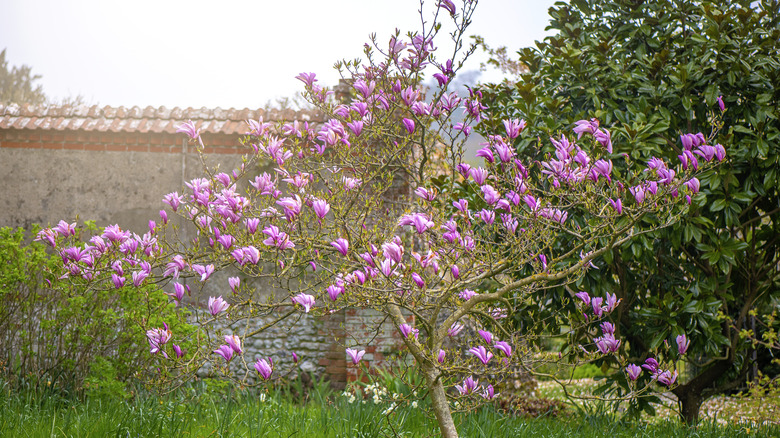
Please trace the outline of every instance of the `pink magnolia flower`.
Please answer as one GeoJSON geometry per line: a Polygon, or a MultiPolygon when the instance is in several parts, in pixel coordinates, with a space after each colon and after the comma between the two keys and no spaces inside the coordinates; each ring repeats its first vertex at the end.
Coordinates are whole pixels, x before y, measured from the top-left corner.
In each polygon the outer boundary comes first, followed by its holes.
{"type": "Polygon", "coordinates": [[[295,78],[302,81],[306,86],[307,88],[311,88],[313,86],[314,82],[317,82],[316,75],[315,73],[307,73],[301,72],[303,73],[298,74],[295,78]]]}
{"type": "Polygon", "coordinates": [[[239,354],[243,354],[241,339],[236,335],[226,335],[224,338],[226,343],[230,346],[235,353],[239,354]]]}
{"type": "Polygon", "coordinates": [[[690,340],[688,340],[685,334],[683,334],[676,337],[676,342],[678,346],[678,351],[680,355],[684,355],[687,351],[688,348],[690,344],[690,340]]]}
{"type": "Polygon", "coordinates": [[[699,180],[695,177],[683,184],[694,194],[698,193],[700,188],[700,184],[699,180]]]}
{"type": "Polygon", "coordinates": [[[365,350],[358,350],[350,348],[346,348],[346,353],[348,354],[352,361],[355,365],[359,363],[365,353],[365,350]]]}
{"type": "Polygon", "coordinates": [[[478,294],[474,291],[468,289],[464,289],[463,291],[459,293],[459,297],[465,301],[467,301],[471,298],[477,295],[478,294]]]}
{"type": "Polygon", "coordinates": [[[456,8],[452,0],[440,0],[437,6],[448,11],[451,15],[455,15],[456,11],[456,8]]]}
{"type": "Polygon", "coordinates": [[[185,122],[178,126],[176,132],[179,133],[183,133],[187,135],[192,139],[200,139],[200,129],[196,128],[195,124],[190,120],[185,122]]]}
{"type": "Polygon", "coordinates": [[[404,118],[403,117],[402,122],[408,133],[410,134],[414,133],[415,127],[415,123],[412,119],[404,118]]]}
{"type": "Polygon", "coordinates": [[[312,203],[312,207],[316,215],[320,220],[324,218],[330,210],[330,206],[327,201],[320,199],[315,199],[312,203]]]}
{"type": "Polygon", "coordinates": [[[236,289],[241,286],[240,285],[240,281],[241,282],[239,277],[229,277],[228,282],[231,289],[233,293],[236,293],[236,289]]]}
{"type": "Polygon", "coordinates": [[[419,187],[415,190],[415,194],[419,197],[425,200],[431,201],[435,200],[436,196],[436,191],[434,190],[429,190],[424,187],[419,187]]]}
{"type": "Polygon", "coordinates": [[[417,272],[413,272],[411,275],[412,280],[413,280],[418,287],[418,288],[422,288],[421,289],[425,287],[425,282],[422,278],[417,272]]]}
{"type": "Polygon", "coordinates": [[[491,332],[485,330],[478,330],[478,334],[482,337],[486,344],[490,345],[491,343],[492,345],[493,335],[491,332]]]}
{"type": "Polygon", "coordinates": [[[262,376],[264,380],[268,380],[273,372],[273,361],[269,358],[267,362],[265,359],[258,359],[254,366],[257,372],[262,376]]]}
{"type": "Polygon", "coordinates": [[[232,346],[226,345],[222,345],[217,349],[212,351],[215,353],[219,355],[224,358],[225,361],[228,362],[232,359],[234,352],[233,348],[230,347],[232,346]]]}
{"type": "Polygon", "coordinates": [[[494,344],[494,348],[495,348],[503,352],[506,356],[507,357],[511,357],[512,353],[512,347],[506,342],[502,341],[498,341],[494,344]]]}
{"type": "Polygon", "coordinates": [[[455,322],[448,330],[448,336],[452,337],[456,336],[463,330],[464,326],[463,324],[455,322]]]}
{"type": "Polygon", "coordinates": [[[358,178],[343,177],[342,182],[345,188],[345,190],[349,191],[354,189],[358,187],[362,184],[362,180],[358,178]]]}
{"type": "Polygon", "coordinates": [[[638,186],[630,187],[629,190],[633,196],[634,195],[637,204],[642,204],[644,201],[646,196],[645,189],[640,185],[636,185],[638,186]]]}
{"type": "Polygon", "coordinates": [[[505,127],[508,138],[513,139],[517,138],[526,125],[525,119],[511,119],[509,120],[503,120],[504,127],[505,127]]]}
{"type": "Polygon", "coordinates": [[[642,371],[640,367],[634,364],[629,364],[626,368],[626,373],[627,373],[630,380],[635,381],[637,380],[640,375],[642,371]]]}
{"type": "Polygon", "coordinates": [[[156,328],[148,330],[146,333],[147,338],[150,345],[150,353],[154,354],[161,350],[163,345],[167,343],[171,339],[172,335],[166,324],[163,328],[156,328]]]}
{"type": "Polygon", "coordinates": [[[183,285],[175,282],[174,284],[173,282],[174,292],[167,295],[171,296],[175,301],[179,302],[182,300],[184,295],[185,289],[183,285]]]}
{"type": "Polygon", "coordinates": [[[403,257],[404,253],[404,248],[399,239],[398,242],[387,242],[382,245],[382,249],[384,257],[392,260],[397,263],[401,261],[403,257]]]}
{"type": "Polygon", "coordinates": [[[610,132],[607,130],[597,129],[594,133],[595,139],[606,148],[607,152],[611,154],[613,151],[610,132]]]}
{"type": "Polygon", "coordinates": [[[720,96],[716,99],[717,101],[717,103],[721,112],[723,112],[726,110],[725,105],[723,101],[722,96],[720,96]]]}
{"type": "Polygon", "coordinates": [[[667,386],[670,386],[674,384],[678,376],[678,372],[675,370],[673,374],[672,372],[668,370],[657,374],[656,378],[657,378],[658,382],[667,386]]]}
{"type": "Polygon", "coordinates": [[[120,276],[115,273],[112,273],[112,281],[115,287],[115,288],[119,289],[119,288],[123,287],[126,280],[124,277],[120,276]]]}
{"type": "Polygon", "coordinates": [[[139,287],[147,277],[149,275],[148,272],[142,270],[140,271],[136,271],[132,273],[132,277],[134,286],[139,287]]]}
{"type": "Polygon", "coordinates": [[[576,126],[572,129],[578,136],[578,138],[581,138],[583,134],[593,134],[598,129],[599,125],[598,120],[594,118],[589,121],[587,120],[580,120],[574,123],[576,126]]]}
{"type": "Polygon", "coordinates": [[[476,168],[471,168],[469,174],[479,186],[483,185],[487,179],[489,174],[487,170],[480,167],[476,168]]]}
{"type": "Polygon", "coordinates": [[[304,313],[308,313],[315,303],[315,298],[311,295],[302,293],[291,298],[292,302],[300,305],[304,307],[304,313]]]}
{"type": "MultiPolygon", "coordinates": [[[[69,224],[63,220],[60,220],[57,226],[55,226],[52,230],[62,235],[67,236],[75,235],[76,222],[69,224]]],[[[114,226],[117,227],[119,226],[114,226]]]]}
{"type": "Polygon", "coordinates": [[[446,357],[446,353],[445,351],[440,349],[439,354],[438,352],[437,360],[440,364],[444,363],[445,357],[446,357]]]}
{"type": "Polygon", "coordinates": [[[623,208],[621,199],[617,199],[616,201],[612,199],[609,199],[609,202],[614,211],[618,214],[622,214],[623,208]]]}
{"type": "Polygon", "coordinates": [[[410,225],[414,226],[419,234],[423,233],[429,229],[434,227],[435,223],[429,219],[425,214],[419,213],[413,213],[415,214],[403,215],[399,221],[399,226],[406,226],[410,225]]]}
{"type": "Polygon", "coordinates": [[[197,274],[201,276],[199,280],[204,283],[215,270],[215,265],[211,264],[205,266],[197,264],[192,264],[192,268],[197,274]]]}
{"type": "Polygon", "coordinates": [[[605,334],[604,336],[594,339],[599,352],[603,354],[607,354],[616,352],[619,348],[621,341],[614,338],[613,334],[605,334]]]}
{"type": "Polygon", "coordinates": [[[283,207],[284,213],[288,221],[291,221],[299,215],[302,207],[302,200],[298,195],[294,195],[294,197],[284,197],[275,203],[283,207]]]}
{"type": "Polygon", "coordinates": [[[474,380],[471,375],[464,380],[462,385],[456,385],[456,389],[458,390],[461,395],[466,395],[473,392],[477,385],[478,381],[474,380]]]}
{"type": "Polygon", "coordinates": [[[414,328],[410,325],[405,323],[405,324],[400,324],[399,329],[404,337],[404,338],[408,338],[411,334],[412,335],[416,338],[417,338],[419,334],[419,330],[414,328]]]}
{"type": "Polygon", "coordinates": [[[646,363],[641,366],[641,368],[643,368],[651,373],[655,374],[659,369],[659,365],[660,365],[656,359],[652,358],[647,358],[645,362],[646,363]]]}
{"type": "MultiPolygon", "coordinates": [[[[262,242],[267,246],[280,248],[278,249],[283,250],[294,248],[295,244],[290,240],[288,235],[284,232],[280,231],[279,228],[273,225],[270,225],[264,229],[263,232],[265,234],[269,237],[262,242]]],[[[248,247],[253,249],[257,251],[254,247],[248,247]]]]}
{"type": "Polygon", "coordinates": [[[480,395],[485,399],[488,400],[492,400],[497,394],[495,394],[494,389],[492,385],[488,385],[480,395]]]}
{"type": "Polygon", "coordinates": [[[331,285],[327,287],[326,291],[331,300],[336,301],[340,295],[344,292],[344,288],[337,285],[331,285]]]}
{"type": "Polygon", "coordinates": [[[216,298],[211,296],[208,301],[208,306],[210,313],[214,316],[218,315],[218,314],[226,310],[231,306],[223,300],[222,296],[216,298]]]}
{"type": "Polygon", "coordinates": [[[344,256],[347,256],[348,251],[349,247],[349,243],[346,239],[342,238],[340,238],[330,243],[336,250],[344,256]]]}

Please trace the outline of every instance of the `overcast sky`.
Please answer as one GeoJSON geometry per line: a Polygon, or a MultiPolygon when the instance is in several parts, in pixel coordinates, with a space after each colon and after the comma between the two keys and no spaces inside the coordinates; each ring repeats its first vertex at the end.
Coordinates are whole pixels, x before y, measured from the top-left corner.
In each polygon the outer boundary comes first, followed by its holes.
{"type": "MultiPolygon", "coordinates": [[[[0,0],[0,50],[6,48],[9,65],[30,65],[34,73],[44,76],[39,82],[48,96],[57,99],[81,94],[88,103],[117,106],[156,106],[258,108],[280,97],[289,97],[303,88],[294,76],[301,72],[315,72],[325,85],[336,84],[338,75],[332,66],[338,59],[359,57],[370,33],[374,32],[385,42],[396,28],[404,32],[420,28],[419,0],[228,0],[219,2],[194,0],[0,0]]],[[[547,12],[554,0],[482,0],[477,8],[469,33],[483,36],[491,46],[506,46],[513,50],[530,45],[546,36],[547,12]]],[[[481,57],[473,60],[467,69],[478,70],[481,57]]],[[[496,80],[501,76],[485,73],[480,78],[496,80]]]]}

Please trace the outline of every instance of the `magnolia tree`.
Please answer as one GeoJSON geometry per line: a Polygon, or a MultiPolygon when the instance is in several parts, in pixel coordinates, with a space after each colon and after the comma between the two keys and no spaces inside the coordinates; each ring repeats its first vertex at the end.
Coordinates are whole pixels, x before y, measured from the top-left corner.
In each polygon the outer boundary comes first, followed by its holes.
{"type": "MultiPolygon", "coordinates": [[[[569,283],[587,270],[595,258],[637,235],[670,224],[682,213],[699,186],[690,162],[703,154],[707,161],[724,153],[700,135],[692,135],[679,164],[652,158],[619,174],[615,173],[610,133],[594,120],[579,121],[572,132],[550,140],[556,150],[542,161],[519,161],[511,144],[523,134],[524,120],[505,120],[501,131],[489,137],[471,166],[464,161],[463,144],[474,124],[489,116],[478,92],[462,98],[447,87],[473,49],[461,43],[477,2],[467,1],[457,7],[449,0],[439,2],[418,33],[391,36],[389,42],[366,45],[366,63],[342,63],[342,73],[352,89],[350,103],[336,102],[311,72],[300,74],[308,101],[327,117],[320,127],[297,121],[274,123],[250,120],[244,142],[250,147],[242,165],[229,173],[211,171],[164,198],[165,208],[142,237],[113,225],[84,244],[73,241],[74,224],[62,223],[39,234],[62,255],[66,277],[91,289],[167,284],[171,307],[182,301],[186,292],[182,277],[208,284],[216,271],[235,272],[222,286],[226,294],[212,297],[195,335],[185,335],[138,321],[147,334],[160,381],[188,376],[208,361],[226,376],[246,385],[249,372],[261,383],[283,373],[270,357],[244,358],[243,343],[258,331],[222,336],[214,327],[221,322],[265,315],[286,319],[305,313],[325,315],[348,308],[373,309],[388,317],[397,329],[412,363],[426,381],[421,396],[429,399],[443,436],[457,436],[451,407],[466,407],[497,395],[485,375],[498,376],[522,367],[530,344],[510,317],[536,289],[569,283]],[[444,26],[451,26],[452,51],[438,58],[436,42],[444,26]],[[197,231],[195,239],[182,241],[170,215],[178,215],[197,231]],[[263,279],[276,293],[260,300],[247,279],[263,279]],[[432,74],[437,86],[426,90],[420,85],[426,74],[432,74]],[[561,234],[573,237],[567,247],[555,244],[561,234]],[[464,122],[449,121],[454,112],[463,110],[464,122]],[[653,217],[655,225],[639,227],[641,218],[653,217]],[[269,163],[273,167],[252,178],[248,176],[269,163]],[[183,342],[193,343],[186,352],[181,347],[183,342]]],[[[621,303],[613,295],[593,296],[582,290],[570,298],[581,304],[575,315],[563,315],[571,329],[585,330],[592,338],[580,348],[590,356],[615,355],[632,383],[645,370],[663,387],[675,384],[674,362],[649,359],[644,364],[628,364],[618,356],[621,343],[607,317],[621,303]]],[[[347,344],[344,353],[357,366],[367,345],[347,344]]],[[[202,147],[198,127],[187,122],[178,129],[202,147]]],[[[649,390],[651,384],[633,388],[630,398],[649,390]]],[[[676,340],[683,355],[688,342],[684,335],[676,340]]]]}

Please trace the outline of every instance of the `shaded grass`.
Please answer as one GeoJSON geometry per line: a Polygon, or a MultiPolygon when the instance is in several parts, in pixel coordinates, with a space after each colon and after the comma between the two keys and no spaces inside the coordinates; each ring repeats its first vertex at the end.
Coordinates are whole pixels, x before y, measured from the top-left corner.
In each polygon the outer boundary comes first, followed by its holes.
{"type": "MultiPolygon", "coordinates": [[[[424,414],[425,406],[414,408],[410,405],[400,405],[389,418],[383,414],[387,404],[374,405],[370,401],[349,403],[345,397],[327,397],[315,392],[305,404],[296,403],[292,397],[282,392],[260,394],[247,391],[210,391],[196,388],[173,395],[161,397],[146,393],[130,401],[108,398],[79,401],[52,395],[18,394],[7,391],[0,392],[0,436],[7,437],[304,437],[381,437],[385,436],[418,437],[439,435],[436,423],[424,414]]],[[[705,422],[695,429],[669,421],[652,424],[633,424],[616,421],[608,416],[574,416],[562,419],[556,418],[527,419],[503,415],[489,406],[464,414],[457,414],[455,418],[461,437],[758,437],[780,436],[780,427],[732,424],[727,427],[705,422]]]]}

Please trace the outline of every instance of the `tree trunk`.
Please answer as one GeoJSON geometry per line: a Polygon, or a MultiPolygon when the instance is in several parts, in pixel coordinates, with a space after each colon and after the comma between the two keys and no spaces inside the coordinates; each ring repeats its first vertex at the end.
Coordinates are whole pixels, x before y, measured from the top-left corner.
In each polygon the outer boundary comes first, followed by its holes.
{"type": "Polygon", "coordinates": [[[444,386],[440,378],[440,372],[433,367],[427,368],[423,369],[428,387],[434,412],[441,432],[441,436],[447,438],[458,438],[458,433],[453,420],[444,386]]]}
{"type": "Polygon", "coordinates": [[[697,424],[699,420],[700,407],[703,401],[701,391],[684,391],[676,394],[681,404],[681,410],[680,414],[686,424],[693,425],[697,424]]]}

